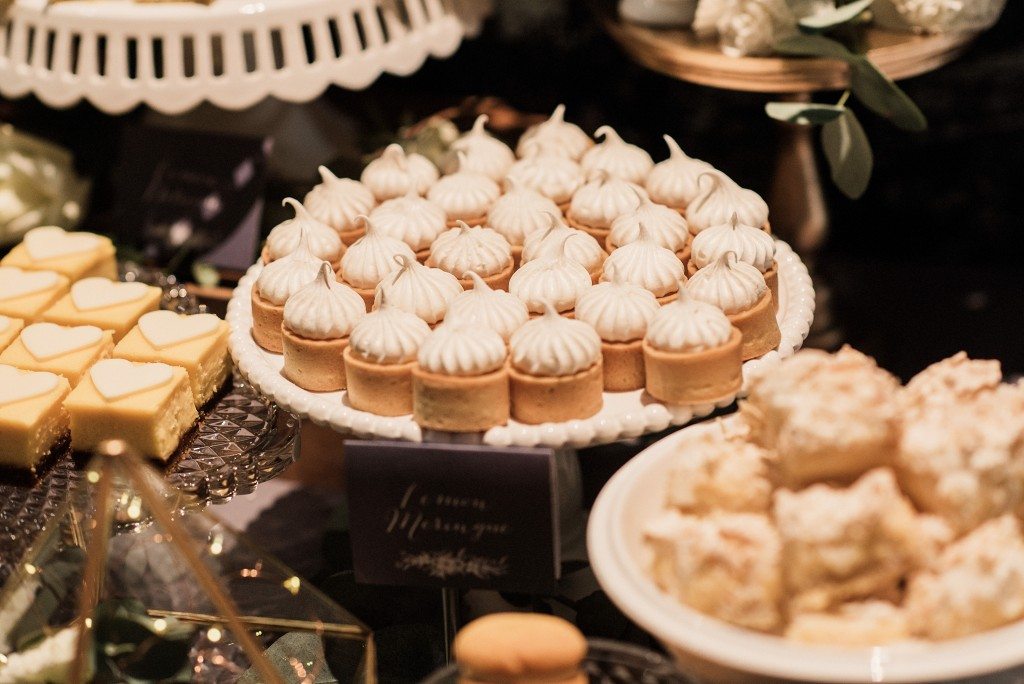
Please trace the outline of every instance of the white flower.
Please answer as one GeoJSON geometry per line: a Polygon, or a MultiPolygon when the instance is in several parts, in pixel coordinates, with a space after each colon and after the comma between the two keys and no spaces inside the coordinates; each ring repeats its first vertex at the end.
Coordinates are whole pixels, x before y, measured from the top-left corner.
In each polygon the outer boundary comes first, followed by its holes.
{"type": "MultiPolygon", "coordinates": [[[[9,654],[4,665],[0,666],[0,684],[38,684],[43,682],[60,684],[69,681],[71,665],[74,659],[78,632],[77,627],[67,627],[26,650],[9,654]]],[[[91,653],[87,657],[85,677],[86,682],[92,678],[94,668],[91,653]]]]}

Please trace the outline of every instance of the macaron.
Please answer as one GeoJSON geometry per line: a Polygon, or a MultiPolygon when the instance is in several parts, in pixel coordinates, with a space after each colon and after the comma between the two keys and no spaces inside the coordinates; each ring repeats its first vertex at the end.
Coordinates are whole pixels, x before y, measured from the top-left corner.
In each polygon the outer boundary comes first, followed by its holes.
{"type": "Polygon", "coordinates": [[[574,625],[563,619],[548,615],[524,613],[497,613],[482,617],[470,623],[457,634],[453,646],[454,657],[459,667],[461,684],[476,684],[480,682],[499,682],[513,684],[540,681],[553,684],[586,684],[588,679],[579,668],[587,652],[587,644],[583,635],[574,625]]]}

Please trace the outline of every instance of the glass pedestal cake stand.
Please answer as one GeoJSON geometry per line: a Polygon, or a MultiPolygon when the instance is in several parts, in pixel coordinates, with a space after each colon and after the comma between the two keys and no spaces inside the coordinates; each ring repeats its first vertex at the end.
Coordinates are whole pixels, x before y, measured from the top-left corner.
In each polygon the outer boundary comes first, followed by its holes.
{"type": "MultiPolygon", "coordinates": [[[[249,493],[260,483],[276,477],[294,460],[298,437],[299,419],[264,396],[234,372],[225,387],[201,412],[198,424],[166,466],[165,475],[171,486],[186,494],[190,506],[203,506],[209,503],[227,501],[235,495],[249,493]]],[[[66,446],[34,477],[20,473],[4,473],[0,480],[0,585],[6,580],[13,564],[21,558],[51,517],[60,510],[70,490],[84,475],[84,458],[66,446]]],[[[200,312],[194,298],[173,280],[129,265],[122,266],[122,280],[143,280],[164,288],[163,308],[183,312],[200,312]]]]}

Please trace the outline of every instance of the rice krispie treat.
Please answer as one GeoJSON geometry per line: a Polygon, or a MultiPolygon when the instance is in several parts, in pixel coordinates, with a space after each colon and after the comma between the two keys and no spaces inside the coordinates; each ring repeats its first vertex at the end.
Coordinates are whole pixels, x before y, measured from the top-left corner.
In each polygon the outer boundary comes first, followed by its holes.
{"type": "Polygon", "coordinates": [[[986,520],[1024,507],[1024,387],[1004,384],[945,404],[921,404],[905,417],[896,465],[902,486],[920,509],[942,516],[959,533],[967,532],[986,520]]]}
{"type": "Polygon", "coordinates": [[[872,359],[849,347],[845,347],[836,354],[815,350],[802,350],[753,382],[747,401],[741,405],[741,411],[751,426],[753,442],[778,453],[776,476],[781,484],[795,488],[819,481],[852,481],[871,468],[891,464],[898,437],[898,382],[893,376],[878,367],[872,359]]]}
{"type": "Polygon", "coordinates": [[[782,489],[775,492],[773,512],[781,540],[785,582],[792,596],[790,605],[794,610],[821,611],[849,600],[873,597],[891,599],[898,599],[900,579],[911,569],[921,564],[927,550],[916,512],[899,490],[894,473],[889,469],[876,469],[866,474],[850,487],[841,490],[820,483],[798,492],[782,489]]]}
{"type": "Polygon", "coordinates": [[[828,612],[799,612],[790,616],[790,621],[784,637],[805,643],[837,646],[865,647],[909,639],[910,635],[905,611],[889,601],[868,600],[861,602],[845,603],[828,612]]]}
{"type": "Polygon", "coordinates": [[[781,603],[783,586],[780,565],[781,546],[778,534],[766,516],[751,514],[718,514],[702,518],[670,511],[651,521],[646,530],[646,537],[653,552],[652,575],[659,586],[675,598],[701,612],[739,626],[765,631],[777,631],[782,625],[781,603]]]}
{"type": "Polygon", "coordinates": [[[910,628],[913,635],[933,639],[954,638],[998,627],[1024,617],[1024,541],[1018,520],[1013,515],[1005,515],[988,522],[948,547],[930,568],[912,577],[909,583],[905,604],[910,628]]]}
{"type": "Polygon", "coordinates": [[[702,514],[719,511],[767,513],[771,503],[772,484],[769,479],[766,459],[772,457],[770,453],[730,432],[720,420],[717,426],[692,436],[678,445],[679,457],[669,475],[668,490],[668,505],[685,513],[702,514]]]}
{"type": "Polygon", "coordinates": [[[1000,362],[996,360],[972,360],[962,351],[953,356],[931,365],[910,380],[901,392],[901,402],[906,410],[913,412],[928,406],[948,405],[971,399],[978,394],[995,388],[1001,384],[1003,375],[1000,362]]]}

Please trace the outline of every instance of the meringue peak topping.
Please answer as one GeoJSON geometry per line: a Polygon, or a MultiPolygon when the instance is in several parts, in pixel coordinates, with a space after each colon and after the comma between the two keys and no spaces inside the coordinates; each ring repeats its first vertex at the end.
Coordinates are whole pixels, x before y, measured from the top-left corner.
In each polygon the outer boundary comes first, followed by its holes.
{"type": "Polygon", "coordinates": [[[295,216],[294,218],[301,221],[317,221],[309,213],[305,206],[293,197],[287,197],[282,200],[282,206],[290,207],[294,212],[295,216]]]}
{"type": "Polygon", "coordinates": [[[383,158],[395,164],[404,171],[407,163],[406,153],[404,149],[400,144],[392,143],[387,146],[381,156],[383,158]]]}
{"type": "Polygon", "coordinates": [[[489,121],[489,116],[486,114],[480,114],[475,120],[469,132],[474,135],[489,135],[484,127],[489,121]]]}
{"type": "Polygon", "coordinates": [[[674,138],[666,134],[662,136],[669,149],[669,158],[673,160],[687,160],[691,159],[681,148],[674,138]]]}
{"type": "Polygon", "coordinates": [[[340,180],[329,168],[324,165],[320,165],[318,168],[318,172],[320,176],[323,183],[328,184],[340,180]]]}
{"type": "Polygon", "coordinates": [[[594,134],[596,138],[603,138],[603,143],[610,145],[625,145],[626,143],[612,126],[608,125],[603,125],[597,129],[594,134]]]}
{"type": "Polygon", "coordinates": [[[323,261],[321,265],[318,279],[326,288],[330,289],[332,284],[337,282],[335,276],[333,269],[329,262],[323,261]]]}
{"type": "Polygon", "coordinates": [[[470,279],[473,283],[473,290],[479,292],[489,292],[493,290],[479,274],[471,270],[462,275],[462,279],[470,279]]]}

